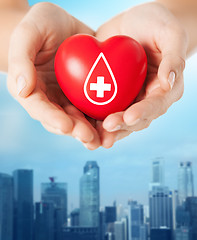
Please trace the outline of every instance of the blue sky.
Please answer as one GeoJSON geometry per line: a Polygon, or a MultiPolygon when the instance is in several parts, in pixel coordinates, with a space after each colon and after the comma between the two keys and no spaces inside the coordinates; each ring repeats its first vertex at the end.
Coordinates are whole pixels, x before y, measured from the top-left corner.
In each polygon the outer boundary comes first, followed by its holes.
{"type": "MultiPolygon", "coordinates": [[[[185,92],[183,98],[177,103],[173,105],[165,115],[154,121],[148,129],[131,135],[127,138],[119,142],[110,150],[100,149],[93,152],[87,150],[78,142],[70,137],[56,136],[45,131],[39,123],[31,119],[25,111],[8,93],[6,87],[6,76],[0,74],[0,162],[1,164],[0,171],[10,173],[15,169],[22,168],[34,169],[35,200],[39,200],[40,192],[40,183],[48,181],[48,176],[57,176],[59,181],[64,181],[68,182],[69,192],[69,205],[78,206],[79,179],[82,174],[82,168],[87,160],[96,160],[100,166],[101,172],[101,205],[111,204],[115,199],[119,202],[125,204],[130,197],[143,203],[147,203],[148,184],[151,177],[151,160],[157,157],[162,157],[165,159],[166,177],[166,184],[175,189],[177,185],[177,178],[178,162],[182,160],[192,160],[194,165],[194,173],[197,173],[197,116],[196,105],[197,101],[196,97],[197,93],[197,70],[196,65],[197,59],[197,55],[191,58],[187,63],[185,74],[185,92]]],[[[120,1],[81,1],[52,1],[64,7],[75,16],[86,22],[94,28],[115,14],[131,6],[131,1],[124,0],[120,1]]],[[[197,187],[197,174],[195,180],[195,187],[197,187]]],[[[141,1],[132,1],[133,5],[141,1]]],[[[30,1],[30,3],[34,3],[38,1],[30,1]]]]}

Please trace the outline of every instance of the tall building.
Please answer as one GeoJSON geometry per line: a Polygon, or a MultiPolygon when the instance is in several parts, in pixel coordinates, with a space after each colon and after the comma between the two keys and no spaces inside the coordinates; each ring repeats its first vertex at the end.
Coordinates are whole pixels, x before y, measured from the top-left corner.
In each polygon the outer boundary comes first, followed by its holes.
{"type": "Polygon", "coordinates": [[[175,238],[173,239],[178,240],[191,240],[191,232],[190,228],[186,226],[182,226],[182,227],[176,229],[175,232],[175,238]]]}
{"type": "Polygon", "coordinates": [[[122,221],[116,221],[114,224],[114,234],[115,240],[125,240],[125,228],[124,224],[126,224],[122,221]]]}
{"type": "Polygon", "coordinates": [[[51,177],[49,183],[42,183],[41,186],[41,196],[42,202],[51,203],[55,204],[54,205],[54,222],[55,240],[57,240],[61,239],[62,229],[63,226],[67,225],[67,183],[61,182],[56,182],[54,177],[51,177]]]}
{"type": "Polygon", "coordinates": [[[13,240],[13,178],[9,175],[0,173],[0,240],[13,240]]]}
{"type": "Polygon", "coordinates": [[[171,240],[172,238],[172,233],[171,229],[167,228],[163,227],[165,228],[153,229],[151,229],[150,232],[150,239],[153,240],[171,240]]]}
{"type": "Polygon", "coordinates": [[[146,238],[144,239],[145,232],[144,234],[143,230],[146,231],[145,229],[146,229],[144,222],[144,212],[143,205],[139,204],[135,201],[131,201],[130,199],[129,204],[130,208],[129,219],[129,239],[131,240],[146,240],[146,238]]]}
{"type": "Polygon", "coordinates": [[[178,175],[178,187],[179,199],[179,203],[180,205],[185,201],[187,197],[191,197],[194,196],[194,188],[193,177],[192,166],[192,162],[188,162],[190,161],[186,162],[181,162],[179,166],[178,175]]]}
{"type": "Polygon", "coordinates": [[[177,229],[176,228],[176,221],[177,223],[176,216],[176,212],[179,205],[178,192],[177,190],[176,190],[172,192],[172,200],[173,208],[172,206],[173,212],[173,230],[177,229]]]}
{"type": "Polygon", "coordinates": [[[106,225],[108,223],[114,223],[117,219],[116,206],[106,206],[105,209],[105,221],[106,225]]]}
{"type": "Polygon", "coordinates": [[[80,226],[83,227],[99,227],[99,208],[100,204],[99,183],[99,168],[96,162],[94,161],[88,161],[85,166],[83,175],[80,180],[80,226]]]}
{"type": "Polygon", "coordinates": [[[185,207],[186,211],[188,211],[190,216],[190,220],[191,234],[191,240],[196,240],[197,238],[197,197],[188,197],[186,200],[185,207]]]}
{"type": "Polygon", "coordinates": [[[164,160],[162,158],[158,158],[154,160],[153,159],[152,166],[152,180],[151,185],[154,186],[164,186],[164,160]]]}
{"type": "Polygon", "coordinates": [[[13,172],[14,186],[14,239],[17,240],[32,240],[33,234],[33,171],[31,170],[27,170],[19,169],[21,170],[16,170],[13,172]]]}
{"type": "Polygon", "coordinates": [[[149,196],[150,216],[150,226],[151,230],[153,228],[158,229],[162,227],[166,227],[167,228],[172,229],[173,225],[172,217],[173,213],[172,208],[172,193],[173,192],[169,191],[168,187],[156,187],[156,186],[151,189],[153,190],[149,192],[149,196]]]}
{"type": "Polygon", "coordinates": [[[54,205],[53,203],[45,202],[40,202],[36,203],[35,211],[36,215],[35,222],[35,240],[43,240],[45,239],[50,240],[54,240],[54,213],[54,205]]]}
{"type": "Polygon", "coordinates": [[[80,210],[79,208],[75,209],[71,212],[71,226],[74,227],[79,226],[79,222],[80,210]]]}

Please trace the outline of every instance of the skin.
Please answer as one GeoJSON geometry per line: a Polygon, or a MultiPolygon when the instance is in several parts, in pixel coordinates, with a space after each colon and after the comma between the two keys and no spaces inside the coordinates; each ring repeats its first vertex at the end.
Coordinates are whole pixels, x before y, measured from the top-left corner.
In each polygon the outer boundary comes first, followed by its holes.
{"type": "Polygon", "coordinates": [[[1,34],[0,43],[0,70],[3,71],[7,71],[8,57],[8,51],[11,34],[17,25],[22,19],[29,9],[30,8],[27,1],[25,0],[0,0],[0,30],[1,34]]]}
{"type": "Polygon", "coordinates": [[[63,94],[56,81],[53,66],[54,55],[61,42],[66,38],[77,33],[86,33],[94,35],[93,31],[60,8],[52,4],[46,3],[36,4],[23,19],[12,34],[9,53],[8,86],[11,93],[27,111],[32,117],[41,122],[44,127],[49,131],[58,134],[64,134],[73,136],[82,142],[86,148],[93,150],[101,146],[109,149],[118,140],[127,136],[132,132],[141,130],[149,126],[152,120],[165,113],[170,106],[182,96],[184,87],[183,80],[183,73],[186,56],[194,51],[196,45],[195,37],[191,34],[195,31],[189,30],[194,23],[187,20],[188,13],[183,20],[180,15],[181,10],[171,6],[169,1],[160,1],[160,3],[150,3],[141,5],[133,8],[117,16],[99,28],[96,35],[100,40],[104,40],[109,37],[118,34],[124,34],[133,37],[143,45],[147,54],[149,63],[146,84],[133,105],[123,112],[113,114],[107,117],[104,122],[96,121],[85,116],[71,104],[63,94]],[[21,78],[24,84],[21,84],[21,78]],[[173,10],[175,8],[177,12],[173,10]]]}

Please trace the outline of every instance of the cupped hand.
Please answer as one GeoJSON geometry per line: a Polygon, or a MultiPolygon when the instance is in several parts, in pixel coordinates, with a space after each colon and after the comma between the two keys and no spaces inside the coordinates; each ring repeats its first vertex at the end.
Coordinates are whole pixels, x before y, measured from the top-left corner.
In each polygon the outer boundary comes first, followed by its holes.
{"type": "Polygon", "coordinates": [[[95,127],[95,121],[84,116],[78,109],[73,106],[65,96],[57,83],[54,70],[54,58],[58,47],[65,39],[74,34],[79,33],[95,34],[93,31],[70,15],[62,9],[55,5],[48,3],[40,3],[33,6],[24,18],[16,28],[12,35],[10,43],[9,58],[8,81],[8,88],[11,93],[34,119],[39,120],[47,130],[56,134],[70,135],[81,141],[90,149],[95,149],[100,146],[100,138],[95,127]]]}
{"type": "Polygon", "coordinates": [[[148,127],[152,121],[165,113],[172,104],[181,98],[184,89],[183,74],[188,43],[187,42],[187,36],[184,30],[174,16],[164,7],[158,3],[148,3],[134,7],[114,18],[100,27],[98,30],[96,35],[99,40],[104,40],[117,34],[127,35],[138,41],[144,48],[147,55],[148,63],[148,68],[146,81],[144,86],[137,98],[134,104],[124,111],[109,115],[103,122],[98,122],[97,127],[100,133],[103,147],[110,148],[117,141],[127,136],[133,132],[141,130],[148,127]]]}

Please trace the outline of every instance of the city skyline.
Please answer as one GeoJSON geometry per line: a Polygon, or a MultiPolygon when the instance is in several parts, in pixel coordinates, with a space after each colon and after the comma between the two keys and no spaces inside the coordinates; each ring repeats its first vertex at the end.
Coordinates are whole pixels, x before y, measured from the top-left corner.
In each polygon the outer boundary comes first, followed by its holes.
{"type": "MultiPolygon", "coordinates": [[[[117,198],[111,198],[111,200],[106,202],[104,199],[104,194],[103,196],[102,188],[100,189],[101,193],[100,203],[100,207],[103,207],[111,204],[115,202],[122,205],[123,207],[128,205],[128,200],[133,200],[137,201],[145,206],[149,205],[149,197],[147,193],[151,191],[151,189],[158,186],[158,189],[160,186],[164,187],[164,189],[167,185],[169,187],[171,191],[178,191],[178,181],[179,177],[178,173],[179,171],[179,167],[181,163],[188,163],[188,161],[180,161],[176,164],[177,168],[177,174],[175,178],[176,182],[177,182],[176,186],[171,184],[171,181],[167,181],[165,177],[170,177],[169,174],[165,174],[166,172],[165,166],[167,165],[165,160],[162,157],[164,177],[163,181],[164,179],[165,184],[162,186],[162,185],[153,184],[152,180],[154,173],[153,167],[153,163],[158,161],[158,159],[162,159],[157,157],[149,162],[149,178],[147,182],[146,183],[146,190],[143,194],[145,200],[147,201],[143,201],[134,194],[128,194],[128,198],[125,198],[123,202],[118,200],[117,198]]],[[[28,171],[33,171],[34,176],[32,180],[33,180],[33,203],[38,202],[42,200],[43,199],[44,200],[42,192],[43,192],[43,189],[50,185],[53,181],[58,183],[64,185],[66,184],[67,194],[68,210],[65,210],[69,213],[74,209],[79,208],[80,206],[80,198],[79,200],[80,192],[80,177],[79,178],[73,178],[73,182],[75,179],[77,183],[78,181],[78,185],[77,187],[78,193],[76,196],[78,204],[75,205],[74,203],[75,202],[70,199],[69,186],[73,186],[72,181],[66,181],[66,179],[62,180],[64,179],[59,180],[58,176],[56,176],[48,175],[46,179],[38,184],[40,185],[39,189],[35,189],[36,175],[36,170],[32,169],[16,169],[10,173],[8,172],[0,172],[0,174],[2,174],[9,177],[18,170],[19,171],[27,170],[28,171]],[[35,193],[39,194],[35,198],[35,193]]],[[[194,191],[194,195],[197,194],[196,188],[197,180],[194,173],[193,179],[194,191]]],[[[197,164],[195,162],[191,162],[192,164],[192,169],[195,174],[197,168],[197,164]]],[[[100,186],[103,179],[102,178],[103,174],[101,173],[105,170],[100,167],[102,171],[101,171],[100,184],[100,186]]],[[[81,168],[78,176],[83,176],[82,175],[81,172],[81,168]]],[[[87,161],[84,161],[86,162],[82,164],[82,168],[85,168],[84,165],[87,161]]],[[[133,184],[134,185],[136,186],[135,182],[133,184]]],[[[87,162],[91,162],[93,161],[89,161],[87,162]]],[[[132,183],[131,186],[132,187],[132,183]]]]}
{"type": "Polygon", "coordinates": [[[164,160],[156,159],[151,162],[152,171],[149,183],[153,183],[147,193],[149,197],[149,214],[147,215],[146,207],[134,198],[128,199],[127,206],[117,205],[116,201],[104,208],[100,204],[100,198],[103,194],[100,190],[100,173],[102,171],[96,161],[87,161],[84,167],[81,176],[78,176],[80,192],[79,198],[80,202],[79,209],[75,209],[71,213],[67,214],[67,200],[68,194],[67,189],[68,183],[64,182],[57,182],[55,177],[49,177],[49,182],[41,183],[40,201],[33,203],[33,182],[34,174],[33,170],[15,169],[11,177],[4,173],[0,173],[0,208],[4,209],[0,213],[0,240],[8,230],[11,234],[7,236],[7,240],[11,240],[14,235],[14,240],[23,239],[41,240],[46,237],[50,240],[77,239],[104,240],[158,240],[158,236],[163,240],[195,240],[197,235],[196,225],[197,209],[197,199],[191,186],[194,188],[193,163],[188,161],[180,162],[179,166],[177,170],[179,172],[177,180],[178,186],[182,185],[179,192],[164,184],[165,178],[164,160]],[[183,200],[182,197],[185,184],[189,184],[188,187],[189,191],[187,191],[183,200]],[[186,175],[186,181],[180,181],[180,171],[182,178],[186,175]],[[187,168],[179,171],[183,167],[187,168]]]}

